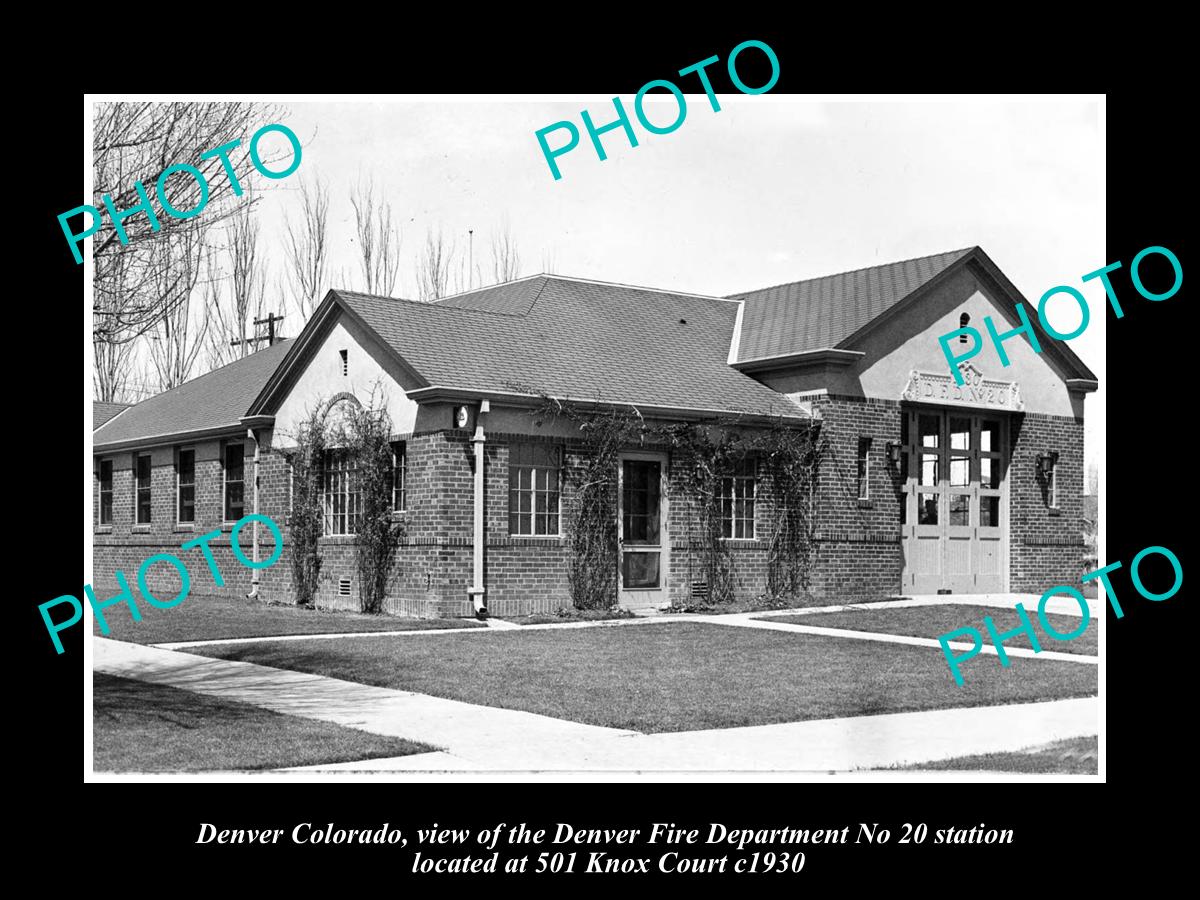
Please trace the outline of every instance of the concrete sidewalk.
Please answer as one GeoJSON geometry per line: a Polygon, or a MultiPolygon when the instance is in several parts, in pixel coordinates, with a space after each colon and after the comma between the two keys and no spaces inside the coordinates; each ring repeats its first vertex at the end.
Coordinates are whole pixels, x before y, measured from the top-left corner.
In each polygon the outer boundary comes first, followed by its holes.
{"type": "Polygon", "coordinates": [[[441,752],[397,759],[312,767],[331,770],[518,771],[825,771],[888,766],[993,751],[1014,750],[1063,738],[1098,733],[1098,701],[1094,698],[1003,706],[905,713],[679,733],[649,735],[565,721],[526,712],[489,707],[240,662],[207,658],[159,648],[94,637],[94,670],[249,703],[281,713],[300,716],[435,745],[441,752]]]}

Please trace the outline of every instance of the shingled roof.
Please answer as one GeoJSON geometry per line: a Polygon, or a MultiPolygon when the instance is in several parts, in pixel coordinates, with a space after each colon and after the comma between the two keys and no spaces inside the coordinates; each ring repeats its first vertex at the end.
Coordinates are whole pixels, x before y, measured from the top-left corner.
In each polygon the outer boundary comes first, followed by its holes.
{"type": "Polygon", "coordinates": [[[334,292],[351,312],[382,337],[430,387],[480,392],[517,393],[704,412],[801,417],[807,415],[783,396],[728,365],[728,350],[739,305],[728,300],[543,275],[426,304],[338,290],[334,292]]]}
{"type": "Polygon", "coordinates": [[[151,439],[238,426],[239,421],[284,357],[291,342],[280,342],[134,405],[93,433],[96,448],[130,441],[144,442],[151,439]]]}
{"type": "Polygon", "coordinates": [[[101,426],[124,410],[130,408],[130,404],[97,401],[93,401],[93,431],[101,426]]]}
{"type": "Polygon", "coordinates": [[[735,294],[730,298],[744,300],[745,306],[738,346],[737,362],[741,362],[820,349],[833,348],[972,252],[973,247],[735,294]]]}

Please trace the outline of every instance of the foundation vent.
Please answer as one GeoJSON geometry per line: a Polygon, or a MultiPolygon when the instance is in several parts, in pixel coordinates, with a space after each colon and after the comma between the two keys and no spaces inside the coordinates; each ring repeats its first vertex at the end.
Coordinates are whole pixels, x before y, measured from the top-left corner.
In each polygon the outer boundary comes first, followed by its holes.
{"type": "Polygon", "coordinates": [[[691,599],[707,601],[709,596],[709,588],[707,582],[701,581],[691,582],[691,599]]]}
{"type": "Polygon", "coordinates": [[[347,577],[339,578],[337,596],[346,597],[351,596],[351,578],[347,577]]]}

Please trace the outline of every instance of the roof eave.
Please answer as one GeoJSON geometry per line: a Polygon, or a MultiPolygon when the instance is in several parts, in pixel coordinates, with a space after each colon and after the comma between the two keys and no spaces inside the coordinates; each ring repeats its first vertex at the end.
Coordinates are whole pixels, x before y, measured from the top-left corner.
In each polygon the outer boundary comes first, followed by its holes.
{"type": "MultiPolygon", "coordinates": [[[[635,408],[647,417],[699,421],[716,417],[736,417],[738,421],[750,424],[763,424],[786,420],[800,422],[812,421],[812,417],[799,408],[775,414],[738,412],[733,410],[643,404],[624,401],[606,401],[566,396],[551,396],[550,399],[585,407],[614,407],[635,408]]],[[[417,402],[469,402],[483,400],[516,407],[535,408],[546,399],[540,395],[484,389],[480,390],[448,386],[435,385],[406,392],[409,398],[417,402]]]]}
{"type": "Polygon", "coordinates": [[[206,428],[151,435],[114,441],[93,443],[93,450],[96,454],[173,444],[184,444],[207,439],[243,433],[245,426],[239,422],[206,428]]]}
{"type": "Polygon", "coordinates": [[[848,367],[864,357],[865,352],[835,348],[820,348],[818,349],[738,361],[731,364],[733,368],[743,372],[761,371],[787,367],[815,365],[823,365],[841,367],[848,367]]]}

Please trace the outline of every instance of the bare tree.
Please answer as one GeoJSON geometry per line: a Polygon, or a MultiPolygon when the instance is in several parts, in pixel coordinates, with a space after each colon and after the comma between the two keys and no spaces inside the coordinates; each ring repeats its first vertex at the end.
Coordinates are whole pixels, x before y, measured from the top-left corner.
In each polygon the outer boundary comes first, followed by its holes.
{"type": "Polygon", "coordinates": [[[210,292],[207,301],[208,314],[213,324],[210,341],[210,357],[215,367],[248,355],[250,340],[255,337],[253,321],[263,312],[266,289],[266,263],[259,251],[259,224],[252,211],[252,207],[247,206],[242,213],[232,219],[226,228],[228,241],[226,251],[229,264],[229,276],[226,282],[228,298],[223,297],[221,291],[210,292]]]}
{"type": "Polygon", "coordinates": [[[143,201],[135,183],[140,183],[154,207],[157,182],[168,168],[181,162],[194,166],[204,178],[205,188],[187,171],[175,171],[163,182],[163,193],[170,206],[183,212],[197,208],[206,189],[209,196],[202,215],[209,226],[235,213],[248,200],[247,195],[238,196],[219,156],[201,159],[200,154],[237,140],[241,143],[227,154],[230,164],[244,189],[255,176],[248,158],[250,135],[262,124],[281,121],[283,111],[272,105],[225,102],[195,103],[119,102],[96,104],[93,146],[94,187],[93,206],[104,212],[93,235],[95,301],[93,338],[98,344],[132,341],[147,331],[187,295],[178,281],[189,274],[181,271],[164,281],[163,260],[179,257],[161,252],[158,245],[173,244],[195,227],[193,219],[179,219],[156,210],[157,229],[146,212],[138,211],[122,220],[120,231],[105,210],[105,195],[119,212],[130,210],[143,201]]]}
{"type": "MultiPolygon", "coordinates": [[[[287,273],[293,301],[293,309],[298,318],[305,321],[312,315],[322,298],[321,293],[327,286],[327,228],[329,196],[327,183],[316,179],[300,181],[301,220],[297,225],[285,216],[285,247],[288,264],[287,273]]],[[[303,322],[293,324],[298,328],[303,322]]]]}
{"type": "Polygon", "coordinates": [[[440,229],[436,234],[430,229],[427,233],[425,245],[417,260],[416,271],[417,299],[423,302],[430,302],[450,295],[452,283],[460,285],[463,277],[463,265],[459,260],[456,245],[452,240],[447,244],[440,229]]]}
{"type": "Polygon", "coordinates": [[[556,250],[552,249],[547,250],[543,248],[541,259],[543,273],[555,273],[557,264],[557,254],[556,250]]]}
{"type": "Polygon", "coordinates": [[[93,372],[93,395],[96,400],[107,402],[132,402],[130,389],[135,373],[132,366],[135,346],[131,341],[93,341],[95,356],[93,372]]]}
{"type": "Polygon", "coordinates": [[[506,220],[497,232],[492,235],[491,244],[493,276],[496,283],[511,281],[521,277],[521,262],[519,252],[513,239],[509,224],[506,220]]]}
{"type": "Polygon", "coordinates": [[[157,247],[155,254],[168,254],[172,257],[157,267],[158,278],[165,293],[172,290],[183,292],[183,296],[169,303],[165,312],[149,333],[148,353],[156,376],[156,391],[166,391],[183,383],[190,377],[198,357],[205,344],[205,337],[211,320],[202,303],[193,304],[207,250],[204,238],[204,229],[198,227],[181,233],[180,239],[157,247]]]}
{"type": "Polygon", "coordinates": [[[385,296],[392,295],[399,268],[401,237],[399,229],[392,226],[392,210],[389,202],[376,200],[374,183],[372,179],[364,185],[360,182],[351,193],[350,200],[354,210],[356,231],[361,263],[368,293],[385,296]]]}

